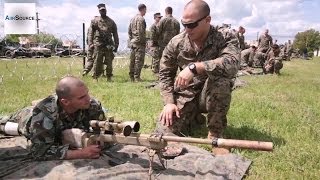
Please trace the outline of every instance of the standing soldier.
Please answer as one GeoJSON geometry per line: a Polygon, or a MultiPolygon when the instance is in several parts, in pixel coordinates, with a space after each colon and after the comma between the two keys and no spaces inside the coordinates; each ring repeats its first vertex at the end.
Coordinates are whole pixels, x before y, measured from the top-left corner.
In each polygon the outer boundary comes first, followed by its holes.
{"type": "MultiPolygon", "coordinates": [[[[94,52],[94,48],[89,48],[88,50],[87,57],[87,61],[85,65],[85,67],[83,71],[83,74],[82,75],[84,76],[88,74],[91,70],[93,66],[94,60],[93,54],[94,52]]],[[[91,32],[92,31],[90,26],[88,29],[86,42],[89,46],[88,36],[91,32]]]]}
{"type": "Polygon", "coordinates": [[[172,15],[173,9],[172,11],[172,7],[168,7],[165,9],[166,17],[161,20],[159,24],[159,30],[161,54],[161,56],[164,49],[171,39],[175,36],[180,33],[180,25],[179,21],[175,19],[172,15]]]}
{"type": "Polygon", "coordinates": [[[238,33],[237,31],[236,35],[239,41],[239,48],[242,50],[246,49],[245,46],[245,39],[244,35],[245,31],[245,28],[241,26],[239,26],[238,33]]]}
{"type": "Polygon", "coordinates": [[[287,60],[290,60],[292,55],[293,49],[293,47],[291,41],[292,40],[288,40],[288,42],[285,47],[285,52],[287,55],[287,60]]]}
{"type": "Polygon", "coordinates": [[[269,32],[269,31],[267,28],[264,33],[265,34],[263,34],[259,37],[258,44],[258,48],[257,52],[267,53],[267,52],[271,47],[273,43],[272,37],[268,34],[269,32]]]}
{"type": "Polygon", "coordinates": [[[145,55],[146,41],[146,23],[144,17],[143,17],[146,13],[146,6],[143,4],[139,4],[138,8],[139,12],[135,17],[131,19],[130,24],[128,30],[130,49],[131,47],[130,62],[130,66],[129,75],[132,82],[139,82],[143,80],[140,77],[141,72],[144,62],[145,55]]]}
{"type": "Polygon", "coordinates": [[[155,13],[154,15],[154,19],[155,21],[150,28],[151,36],[151,46],[152,58],[152,65],[154,74],[158,75],[159,71],[160,59],[161,57],[159,43],[159,39],[158,26],[160,21],[162,17],[160,13],[155,13]]]}
{"type": "Polygon", "coordinates": [[[93,78],[96,79],[103,74],[103,68],[105,62],[106,66],[106,70],[107,80],[111,82],[112,72],[112,62],[114,58],[113,52],[117,52],[119,41],[117,27],[114,21],[106,15],[106,9],[105,4],[98,4],[99,12],[101,16],[97,16],[92,20],[90,25],[91,31],[89,31],[88,38],[89,49],[94,48],[94,57],[95,59],[93,65],[94,70],[93,74],[93,78]]]}

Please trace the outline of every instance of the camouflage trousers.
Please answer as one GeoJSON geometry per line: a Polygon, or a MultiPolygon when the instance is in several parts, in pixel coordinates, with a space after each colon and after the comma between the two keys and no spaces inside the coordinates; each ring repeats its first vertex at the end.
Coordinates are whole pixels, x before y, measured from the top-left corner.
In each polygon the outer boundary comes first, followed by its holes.
{"type": "Polygon", "coordinates": [[[114,53],[113,55],[112,49],[108,49],[107,47],[95,47],[94,50],[94,54],[93,56],[95,57],[93,65],[93,78],[97,78],[101,76],[103,73],[104,69],[104,65],[106,65],[106,75],[107,77],[111,77],[113,74],[112,75],[113,69],[112,64],[114,57],[114,53]]]}
{"type": "Polygon", "coordinates": [[[145,46],[135,46],[131,48],[130,60],[129,73],[130,78],[140,78],[141,71],[144,64],[145,52],[145,46]]]}
{"type": "Polygon", "coordinates": [[[86,74],[90,72],[93,67],[94,61],[94,57],[95,59],[94,54],[94,50],[93,48],[89,48],[87,56],[87,58],[84,71],[82,71],[86,74]]]}
{"type": "Polygon", "coordinates": [[[18,123],[18,131],[20,135],[23,135],[27,137],[29,135],[28,131],[28,127],[30,126],[29,122],[30,124],[31,115],[32,117],[33,106],[31,106],[22,109],[14,113],[9,116],[1,116],[0,119],[0,125],[4,125],[8,122],[13,122],[18,123]]]}
{"type": "MultiPolygon", "coordinates": [[[[158,118],[156,132],[168,134],[172,133],[180,136],[189,135],[204,121],[205,121],[205,117],[200,113],[207,113],[207,127],[210,133],[216,137],[221,137],[223,132],[227,125],[227,113],[229,109],[231,100],[231,84],[230,89],[226,90],[224,94],[221,92],[217,93],[215,84],[211,82],[207,79],[202,90],[200,94],[196,95],[193,100],[184,104],[180,110],[180,118],[174,116],[173,125],[169,127],[162,125],[158,118]]],[[[177,101],[177,106],[181,107],[180,103],[181,102],[177,101]]],[[[178,95],[174,97],[177,98],[178,95]]]]}
{"type": "Polygon", "coordinates": [[[253,61],[252,66],[255,67],[263,67],[265,63],[266,57],[267,55],[264,53],[260,52],[256,52],[253,58],[253,61]]]}
{"type": "Polygon", "coordinates": [[[269,49],[269,47],[258,47],[257,52],[266,53],[269,49]]]}
{"type": "Polygon", "coordinates": [[[150,51],[152,58],[152,70],[154,74],[158,74],[159,73],[160,65],[160,61],[162,53],[161,54],[160,47],[152,47],[151,52],[150,51]]]}
{"type": "Polygon", "coordinates": [[[265,65],[264,68],[266,73],[271,73],[271,74],[275,73],[279,74],[280,73],[280,69],[282,69],[283,65],[282,61],[277,59],[273,59],[269,60],[265,65]]]}

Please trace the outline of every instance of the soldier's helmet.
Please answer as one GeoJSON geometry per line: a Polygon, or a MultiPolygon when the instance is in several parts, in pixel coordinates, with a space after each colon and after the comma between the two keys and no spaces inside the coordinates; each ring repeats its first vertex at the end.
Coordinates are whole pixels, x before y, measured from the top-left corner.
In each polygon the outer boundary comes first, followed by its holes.
{"type": "Polygon", "coordinates": [[[106,10],[105,4],[101,3],[97,5],[99,11],[100,10],[104,10],[102,9],[106,10]]]}

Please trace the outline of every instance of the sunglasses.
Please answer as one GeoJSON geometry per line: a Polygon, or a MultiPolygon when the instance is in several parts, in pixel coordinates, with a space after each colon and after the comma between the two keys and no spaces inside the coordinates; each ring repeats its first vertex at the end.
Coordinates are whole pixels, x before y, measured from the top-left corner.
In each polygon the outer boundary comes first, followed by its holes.
{"type": "Polygon", "coordinates": [[[201,21],[207,17],[209,15],[207,15],[203,17],[194,22],[190,23],[185,23],[181,20],[182,25],[186,28],[193,29],[197,27],[200,21],[201,21]]]}

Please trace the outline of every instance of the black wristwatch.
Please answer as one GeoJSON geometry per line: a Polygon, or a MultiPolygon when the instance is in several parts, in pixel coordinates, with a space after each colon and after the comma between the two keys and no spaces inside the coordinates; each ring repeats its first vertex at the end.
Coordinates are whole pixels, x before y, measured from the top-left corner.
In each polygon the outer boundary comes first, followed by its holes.
{"type": "Polygon", "coordinates": [[[188,65],[189,70],[195,75],[197,74],[196,67],[197,66],[193,63],[192,63],[188,65]]]}

